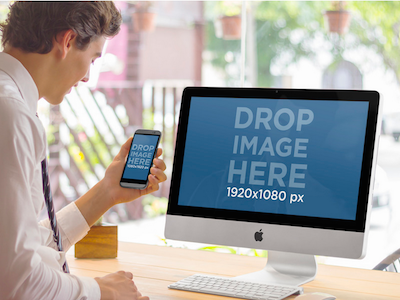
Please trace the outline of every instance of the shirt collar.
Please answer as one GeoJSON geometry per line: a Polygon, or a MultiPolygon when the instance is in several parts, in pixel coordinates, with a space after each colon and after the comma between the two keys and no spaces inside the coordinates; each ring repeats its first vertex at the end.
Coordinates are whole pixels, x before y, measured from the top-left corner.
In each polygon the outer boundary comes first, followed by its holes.
{"type": "Polygon", "coordinates": [[[10,55],[4,52],[0,52],[0,69],[9,75],[16,84],[19,90],[22,97],[28,105],[29,109],[32,113],[36,113],[37,109],[37,103],[39,99],[39,93],[36,85],[33,79],[22,63],[10,55]]]}

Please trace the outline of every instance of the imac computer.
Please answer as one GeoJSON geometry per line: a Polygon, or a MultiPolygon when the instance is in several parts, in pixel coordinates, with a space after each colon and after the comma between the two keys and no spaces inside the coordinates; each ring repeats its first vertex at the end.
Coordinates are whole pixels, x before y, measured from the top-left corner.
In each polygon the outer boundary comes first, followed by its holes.
{"type": "Polygon", "coordinates": [[[365,252],[379,130],[379,93],[372,91],[322,90],[190,87],[183,91],[168,208],[166,218],[165,235],[167,239],[268,250],[268,258],[265,268],[255,273],[239,276],[240,280],[295,285],[300,285],[313,279],[317,270],[315,255],[349,258],[363,258],[365,252]]]}

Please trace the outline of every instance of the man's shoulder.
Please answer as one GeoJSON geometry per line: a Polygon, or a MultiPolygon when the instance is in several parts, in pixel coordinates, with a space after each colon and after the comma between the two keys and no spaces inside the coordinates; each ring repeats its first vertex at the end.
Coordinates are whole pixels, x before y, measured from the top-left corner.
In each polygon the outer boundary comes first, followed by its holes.
{"type": "Polygon", "coordinates": [[[16,136],[20,137],[17,141],[31,143],[31,145],[38,153],[42,152],[43,145],[46,145],[44,128],[39,119],[30,110],[28,106],[22,97],[17,85],[9,75],[0,69],[0,135],[3,139],[3,143],[8,139],[10,143],[16,136]]]}
{"type": "Polygon", "coordinates": [[[0,98],[8,98],[19,101],[23,102],[23,100],[17,85],[14,81],[8,74],[1,70],[0,71],[0,98]]]}
{"type": "Polygon", "coordinates": [[[0,69],[0,115],[2,116],[3,122],[3,127],[6,120],[10,121],[12,120],[17,121],[14,117],[21,117],[28,114],[28,110],[20,93],[18,87],[11,77],[6,73],[0,69]]]}

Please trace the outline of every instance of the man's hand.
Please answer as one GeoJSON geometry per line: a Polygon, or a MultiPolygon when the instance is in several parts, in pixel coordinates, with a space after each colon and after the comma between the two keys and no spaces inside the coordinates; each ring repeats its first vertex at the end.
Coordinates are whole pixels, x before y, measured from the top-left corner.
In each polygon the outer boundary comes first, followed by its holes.
{"type": "Polygon", "coordinates": [[[166,170],[166,166],[163,160],[159,159],[159,157],[162,153],[162,148],[157,149],[156,157],[153,161],[153,166],[150,168],[149,183],[146,189],[141,190],[137,189],[124,188],[120,186],[120,181],[126,161],[127,156],[129,152],[132,140],[131,136],[127,141],[121,148],[121,149],[107,169],[102,183],[106,186],[114,205],[117,204],[131,201],[139,197],[158,190],[159,188],[159,183],[165,181],[167,177],[164,172],[166,170]]]}
{"type": "Polygon", "coordinates": [[[132,139],[131,136],[121,148],[121,149],[107,169],[104,178],[99,182],[84,195],[74,202],[84,217],[89,226],[91,226],[109,209],[116,204],[128,202],[136,199],[142,196],[155,191],[159,189],[159,184],[167,179],[165,172],[166,166],[163,160],[158,157],[162,154],[162,149],[157,149],[156,157],[153,161],[153,166],[150,168],[149,183],[146,189],[141,190],[137,189],[124,188],[120,186],[120,181],[125,164],[127,156],[129,152],[132,139]]]}
{"type": "Polygon", "coordinates": [[[149,297],[143,296],[141,294],[132,280],[133,278],[133,274],[129,272],[119,271],[118,272],[107,275],[103,277],[96,277],[95,279],[100,286],[101,296],[101,300],[122,300],[126,299],[133,300],[149,300],[149,297]]]}

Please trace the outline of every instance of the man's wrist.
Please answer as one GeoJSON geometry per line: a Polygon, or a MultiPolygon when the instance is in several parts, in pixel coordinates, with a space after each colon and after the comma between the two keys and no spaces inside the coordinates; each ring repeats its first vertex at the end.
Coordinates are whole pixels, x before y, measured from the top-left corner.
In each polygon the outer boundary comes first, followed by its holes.
{"type": "Polygon", "coordinates": [[[101,180],[86,193],[75,202],[76,206],[78,207],[85,219],[89,226],[91,226],[108,210],[115,205],[115,200],[112,196],[113,193],[111,188],[109,188],[104,180],[101,180]]]}
{"type": "Polygon", "coordinates": [[[98,190],[97,189],[96,193],[103,203],[103,205],[107,206],[108,207],[106,211],[112,207],[120,203],[118,198],[116,198],[116,194],[118,194],[114,191],[114,187],[109,184],[105,178],[104,178],[98,182],[95,186],[98,190]]]}

